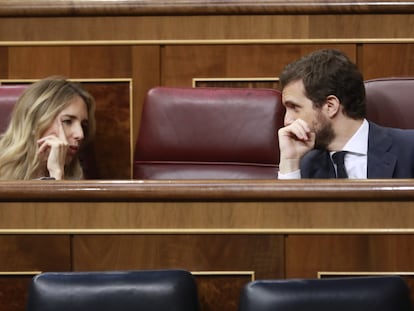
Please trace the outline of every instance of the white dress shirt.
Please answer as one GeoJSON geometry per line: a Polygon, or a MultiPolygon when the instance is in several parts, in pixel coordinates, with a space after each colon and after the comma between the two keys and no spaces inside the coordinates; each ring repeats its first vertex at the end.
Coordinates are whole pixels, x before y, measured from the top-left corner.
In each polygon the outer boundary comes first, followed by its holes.
{"type": "MultiPolygon", "coordinates": [[[[368,143],[369,123],[364,119],[363,123],[357,131],[345,145],[342,151],[347,151],[344,161],[347,174],[349,179],[367,179],[367,161],[368,143]]],[[[331,158],[334,152],[330,152],[331,158]]]]}
{"type": "MultiPolygon", "coordinates": [[[[345,145],[343,150],[348,152],[345,157],[344,161],[347,174],[349,179],[367,179],[367,163],[368,141],[369,125],[368,121],[364,119],[363,123],[357,131],[345,145]]],[[[300,179],[301,175],[300,170],[299,170],[285,174],[278,173],[278,179],[300,179]]],[[[330,153],[332,161],[332,154],[336,151],[330,153]]],[[[337,166],[334,164],[335,170],[337,166]]]]}

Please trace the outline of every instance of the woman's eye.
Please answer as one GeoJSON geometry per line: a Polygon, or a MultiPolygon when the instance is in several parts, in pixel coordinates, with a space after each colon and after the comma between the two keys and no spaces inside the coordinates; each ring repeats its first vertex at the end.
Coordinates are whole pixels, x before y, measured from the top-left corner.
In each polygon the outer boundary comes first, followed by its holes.
{"type": "Polygon", "coordinates": [[[85,138],[86,137],[88,136],[88,128],[89,130],[88,123],[86,122],[82,122],[81,125],[85,138]]]}
{"type": "Polygon", "coordinates": [[[61,122],[64,124],[68,125],[72,124],[72,120],[70,119],[65,119],[61,122]]]}

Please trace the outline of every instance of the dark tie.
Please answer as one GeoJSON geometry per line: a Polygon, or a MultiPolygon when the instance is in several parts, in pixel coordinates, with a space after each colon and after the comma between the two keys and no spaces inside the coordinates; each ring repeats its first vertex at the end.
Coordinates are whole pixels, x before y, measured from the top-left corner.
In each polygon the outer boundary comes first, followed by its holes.
{"type": "Polygon", "coordinates": [[[341,152],[337,152],[332,155],[333,162],[336,164],[337,168],[337,178],[348,178],[348,176],[346,172],[344,163],[344,159],[346,152],[347,151],[339,151],[341,152]]]}

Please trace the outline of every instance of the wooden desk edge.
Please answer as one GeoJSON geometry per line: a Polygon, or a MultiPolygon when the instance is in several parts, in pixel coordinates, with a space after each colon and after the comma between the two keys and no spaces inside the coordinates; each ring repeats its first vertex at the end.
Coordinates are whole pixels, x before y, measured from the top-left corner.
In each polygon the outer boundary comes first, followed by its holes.
{"type": "Polygon", "coordinates": [[[291,201],[313,200],[346,201],[358,200],[367,201],[396,201],[400,200],[407,201],[414,200],[414,180],[406,179],[360,180],[306,180],[191,180],[187,181],[179,180],[152,181],[134,180],[117,180],[59,181],[0,181],[0,202],[11,202],[40,201],[55,202],[64,201],[68,202],[97,201],[199,201],[291,201]]]}
{"type": "Polygon", "coordinates": [[[79,1],[65,0],[56,1],[52,0],[22,0],[16,1],[0,0],[0,16],[9,17],[85,16],[129,16],[134,15],[139,16],[162,15],[232,15],[255,14],[348,14],[352,13],[361,14],[377,14],[381,13],[388,14],[409,14],[414,12],[414,3],[407,1],[324,1],[307,1],[295,0],[291,1],[273,0],[261,0],[257,1],[245,0],[212,0],[208,1],[190,0],[177,0],[173,2],[166,0],[122,0],[117,1],[107,0],[83,0],[79,1]]]}

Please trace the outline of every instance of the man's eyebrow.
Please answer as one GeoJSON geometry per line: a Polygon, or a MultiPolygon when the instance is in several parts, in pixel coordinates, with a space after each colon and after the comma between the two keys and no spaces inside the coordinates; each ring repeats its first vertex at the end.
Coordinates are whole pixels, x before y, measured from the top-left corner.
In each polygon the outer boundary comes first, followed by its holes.
{"type": "Polygon", "coordinates": [[[283,101],[283,105],[288,106],[300,106],[299,104],[291,100],[285,100],[287,101],[283,101]]]}

